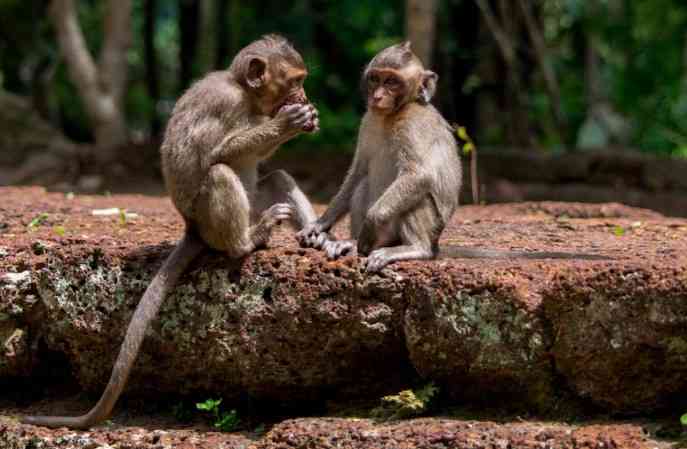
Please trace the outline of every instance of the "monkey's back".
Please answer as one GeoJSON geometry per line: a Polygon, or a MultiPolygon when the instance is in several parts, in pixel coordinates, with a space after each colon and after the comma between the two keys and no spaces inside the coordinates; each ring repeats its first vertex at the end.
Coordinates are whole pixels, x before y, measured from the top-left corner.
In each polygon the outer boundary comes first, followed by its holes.
{"type": "Polygon", "coordinates": [[[180,97],[175,106],[167,126],[161,149],[161,164],[167,190],[175,206],[186,219],[192,219],[193,203],[203,185],[210,167],[208,156],[215,147],[220,144],[229,131],[240,125],[240,113],[242,109],[240,91],[226,72],[213,72],[195,83],[180,97]]]}
{"type": "Polygon", "coordinates": [[[458,146],[455,139],[453,129],[432,105],[422,106],[425,110],[424,125],[425,138],[428,145],[428,160],[431,172],[437,176],[432,176],[433,182],[432,191],[446,223],[448,222],[458,206],[460,190],[462,185],[462,169],[458,146]]]}

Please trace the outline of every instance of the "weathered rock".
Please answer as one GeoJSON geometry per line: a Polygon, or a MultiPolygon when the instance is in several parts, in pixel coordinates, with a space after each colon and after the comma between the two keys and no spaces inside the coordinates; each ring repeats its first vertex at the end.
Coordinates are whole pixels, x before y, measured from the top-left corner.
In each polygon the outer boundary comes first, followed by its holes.
{"type": "Polygon", "coordinates": [[[684,264],[677,263],[673,268],[654,265],[650,258],[645,263],[591,270],[586,268],[560,273],[544,293],[544,308],[555,338],[552,350],[557,368],[581,395],[590,399],[606,409],[640,413],[645,412],[684,394],[687,374],[687,269],[684,264]]]}
{"type": "MultiPolygon", "coordinates": [[[[366,275],[355,256],[330,263],[317,251],[299,249],[290,230],[276,233],[270,247],[238,262],[212,252],[197,259],[166,302],[147,337],[128,389],[158,394],[211,390],[229,399],[244,391],[263,399],[293,401],[366,395],[395,390],[413,369],[458,399],[509,400],[544,410],[555,408],[561,396],[576,394],[614,412],[648,411],[668,405],[670,396],[687,393],[684,344],[687,339],[687,220],[668,219],[652,212],[611,204],[526,203],[462,208],[447,229],[442,244],[499,249],[548,250],[607,255],[608,260],[450,260],[405,262],[393,265],[378,275],[366,275]]],[[[65,355],[79,384],[98,393],[107,379],[122,335],[140,296],[181,231],[182,224],[167,200],[143,196],[83,197],[72,199],[38,189],[0,189],[1,248],[7,249],[0,263],[0,335],[14,350],[0,350],[0,377],[32,376],[43,347],[65,355]],[[133,218],[92,215],[92,209],[119,207],[138,214],[133,218]]]]}
{"type": "Polygon", "coordinates": [[[548,332],[535,306],[527,297],[527,291],[519,287],[507,272],[483,273],[483,270],[452,266],[452,262],[441,262],[430,283],[423,279],[409,292],[404,331],[410,358],[421,376],[440,382],[454,397],[471,400],[499,397],[504,403],[509,398],[526,398],[530,404],[542,410],[554,403],[553,376],[548,351],[548,332]]]}
{"type": "Polygon", "coordinates": [[[78,449],[107,448],[154,449],[171,447],[183,449],[247,448],[251,449],[322,448],[361,449],[433,448],[442,449],[477,448],[560,449],[567,448],[590,449],[610,448],[617,449],[635,449],[668,448],[669,444],[648,436],[640,424],[590,425],[570,425],[532,422],[499,423],[488,421],[472,421],[427,418],[383,424],[375,423],[367,419],[310,418],[289,420],[277,424],[264,435],[249,433],[231,434],[189,429],[152,430],[160,427],[128,427],[116,426],[100,428],[87,432],[75,432],[64,429],[50,430],[29,426],[21,426],[0,418],[0,449],[27,449],[31,448],[54,449],[63,448],[78,449]]]}
{"type": "Polygon", "coordinates": [[[646,436],[640,427],[628,425],[605,426],[601,425],[581,426],[552,425],[525,423],[502,424],[486,421],[466,421],[443,419],[421,419],[384,425],[375,424],[367,420],[319,419],[301,419],[283,422],[256,443],[255,448],[265,449],[299,447],[374,448],[504,448],[532,449],[584,448],[592,449],[605,448],[640,448],[659,447],[657,443],[646,436]]]}

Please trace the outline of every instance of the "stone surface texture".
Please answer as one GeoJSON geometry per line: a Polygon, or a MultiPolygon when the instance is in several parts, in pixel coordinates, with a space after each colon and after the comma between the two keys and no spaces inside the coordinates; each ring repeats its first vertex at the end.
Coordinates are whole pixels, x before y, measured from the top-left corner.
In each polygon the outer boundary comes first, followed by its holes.
{"type": "MultiPolygon", "coordinates": [[[[460,208],[444,234],[442,244],[480,248],[583,253],[607,256],[606,260],[505,259],[451,259],[397,263],[377,275],[364,274],[360,260],[353,256],[330,262],[318,251],[299,248],[289,228],[274,234],[270,247],[238,262],[210,251],[196,260],[166,302],[148,334],[127,391],[152,395],[212,391],[228,399],[247,393],[257,399],[287,401],[364,397],[392,390],[415,375],[436,383],[456,401],[500,401],[512,399],[541,411],[552,411],[571,398],[619,415],[659,410],[687,391],[687,221],[616,204],[523,203],[460,208]]],[[[46,353],[63,356],[81,387],[98,395],[107,379],[125,329],[143,291],[181,233],[182,224],[167,198],[136,196],[67,196],[34,188],[0,188],[0,380],[32,379],[46,353]],[[93,216],[94,209],[125,208],[128,214],[93,216]]],[[[346,222],[336,232],[345,236],[346,222]]]]}

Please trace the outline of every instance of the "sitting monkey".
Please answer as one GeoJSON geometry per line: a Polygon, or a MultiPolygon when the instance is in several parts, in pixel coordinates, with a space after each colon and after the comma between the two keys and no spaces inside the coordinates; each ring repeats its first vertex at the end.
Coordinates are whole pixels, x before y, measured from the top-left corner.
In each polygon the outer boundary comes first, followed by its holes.
{"type": "Polygon", "coordinates": [[[460,258],[606,259],[602,256],[559,252],[532,252],[466,248],[453,246],[440,248],[438,244],[440,236],[457,207],[462,180],[462,169],[452,128],[429,102],[435,92],[438,75],[424,68],[407,42],[386,48],[376,55],[364,70],[362,84],[366,96],[367,110],[361,122],[356,150],[352,164],[340,189],[323,215],[303,228],[296,236],[302,246],[324,249],[330,259],[334,259],[353,251],[357,247],[358,253],[367,256],[366,266],[367,272],[376,272],[395,261],[435,258],[441,256],[460,258]],[[335,241],[327,232],[349,211],[351,240],[335,241]]]}
{"type": "Polygon", "coordinates": [[[291,177],[283,171],[275,171],[258,180],[257,164],[270,157],[281,144],[305,131],[316,131],[318,127],[317,111],[307,103],[303,85],[307,72],[301,56],[284,37],[268,35],[243,48],[234,58],[228,70],[211,73],[188,89],[176,104],[168,124],[161,148],[162,166],[168,192],[176,208],[183,218],[186,226],[184,236],[161,267],[142,297],[133,315],[106,388],[99,401],[87,414],[76,417],[44,416],[29,416],[22,418],[23,423],[53,427],[88,428],[107,419],[122,391],[138,354],[147,328],[156,315],[163,300],[192,260],[207,247],[223,252],[233,258],[240,258],[267,244],[272,228],[282,220],[290,220],[299,229],[317,218],[312,206],[291,177]]]}
{"type": "Polygon", "coordinates": [[[354,160],[342,186],[325,213],[316,221],[307,225],[297,236],[303,246],[324,248],[330,258],[336,258],[354,248],[355,240],[333,241],[326,233],[348,211],[351,215],[351,239],[357,239],[358,253],[368,255],[367,270],[374,272],[395,261],[414,259],[428,259],[437,256],[439,237],[457,207],[462,175],[457,146],[450,126],[429,102],[436,90],[437,74],[425,69],[406,42],[385,49],[375,56],[365,69],[362,80],[367,102],[367,111],[362,120],[354,160]]]}

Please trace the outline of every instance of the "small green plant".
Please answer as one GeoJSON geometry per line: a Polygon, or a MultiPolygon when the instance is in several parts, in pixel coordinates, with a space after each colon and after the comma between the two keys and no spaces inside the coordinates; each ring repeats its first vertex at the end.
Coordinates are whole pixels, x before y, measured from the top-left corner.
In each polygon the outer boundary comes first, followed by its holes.
{"type": "Polygon", "coordinates": [[[222,399],[212,400],[214,399],[209,399],[201,403],[196,403],[196,409],[207,412],[212,415],[214,421],[213,426],[224,432],[230,432],[236,429],[240,422],[237,411],[233,409],[228,412],[222,412],[220,409],[220,404],[222,403],[222,399]]]}
{"type": "Polygon", "coordinates": [[[118,211],[119,217],[119,222],[120,226],[126,226],[127,224],[127,214],[126,209],[121,208],[120,207],[118,211]]]}
{"type": "Polygon", "coordinates": [[[687,413],[686,413],[681,416],[680,421],[683,426],[687,427],[687,413]]]}
{"type": "Polygon", "coordinates": [[[613,230],[614,235],[620,237],[625,235],[625,228],[619,225],[616,225],[613,230]]]}
{"type": "Polygon", "coordinates": [[[44,212],[45,213],[41,213],[30,221],[27,227],[30,231],[34,231],[37,227],[42,225],[49,218],[49,214],[44,212]]]}
{"type": "Polygon", "coordinates": [[[474,142],[468,133],[466,127],[454,124],[453,127],[458,138],[462,153],[466,156],[470,156],[471,189],[474,204],[480,204],[479,183],[477,161],[477,148],[474,142]]]}
{"type": "Polygon", "coordinates": [[[381,405],[372,410],[371,415],[375,418],[383,420],[405,419],[421,415],[427,411],[431,400],[435,397],[439,390],[432,382],[420,389],[416,390],[404,390],[395,395],[384,396],[381,400],[381,405]]]}
{"type": "Polygon", "coordinates": [[[54,233],[61,237],[64,237],[66,233],[64,226],[58,225],[57,225],[53,227],[53,231],[56,232],[54,233]]]}
{"type": "Polygon", "coordinates": [[[462,151],[465,156],[469,155],[476,148],[474,143],[472,139],[467,132],[467,130],[465,127],[456,125],[455,129],[457,135],[463,143],[462,144],[462,151]]]}

